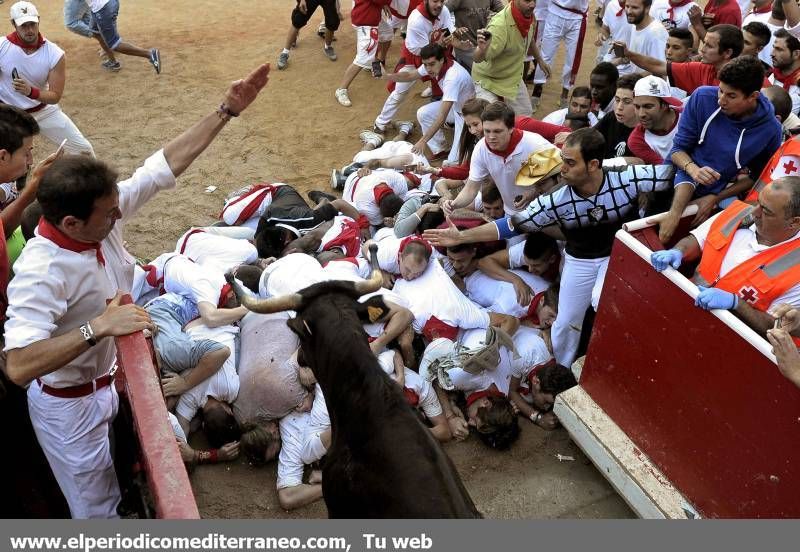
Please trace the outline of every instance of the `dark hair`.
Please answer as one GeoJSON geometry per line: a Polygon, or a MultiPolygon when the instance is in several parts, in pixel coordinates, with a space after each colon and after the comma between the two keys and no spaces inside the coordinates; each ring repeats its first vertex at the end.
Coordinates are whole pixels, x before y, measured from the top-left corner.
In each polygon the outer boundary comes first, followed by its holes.
{"type": "Polygon", "coordinates": [[[212,447],[218,448],[228,443],[239,440],[241,436],[241,429],[233,414],[224,409],[218,401],[214,403],[208,404],[202,409],[203,417],[203,427],[207,438],[212,447]]]}
{"type": "Polygon", "coordinates": [[[692,48],[694,44],[694,38],[690,30],[686,28],[673,28],[668,33],[669,37],[675,38],[679,40],[688,48],[692,48]]]}
{"type": "Polygon", "coordinates": [[[54,225],[58,224],[67,216],[72,216],[84,221],[91,215],[96,200],[107,196],[116,191],[118,174],[105,163],[89,157],[68,155],[56,160],[42,178],[37,194],[44,218],[54,225]]]}
{"type": "Polygon", "coordinates": [[[642,74],[638,73],[630,73],[632,74],[627,74],[620,77],[617,82],[616,89],[622,89],[629,90],[633,91],[636,84],[643,76],[642,74]]]}
{"type": "MultiPolygon", "coordinates": [[[[472,151],[475,145],[480,138],[474,136],[464,128],[462,131],[459,146],[459,158],[462,162],[468,160],[471,156],[472,151]]],[[[481,98],[472,98],[464,103],[462,110],[462,117],[469,115],[481,118],[483,112],[490,102],[481,98]]]]}
{"type": "Polygon", "coordinates": [[[235,277],[243,283],[250,290],[257,294],[259,293],[259,282],[263,271],[259,266],[253,265],[240,265],[235,270],[235,277]]]}
{"type": "Polygon", "coordinates": [[[800,50],[800,41],[794,36],[789,33],[784,27],[773,32],[776,39],[779,38],[785,39],[787,47],[791,53],[795,51],[800,50]]]}
{"type": "Polygon", "coordinates": [[[588,164],[592,160],[596,159],[601,165],[604,158],[606,141],[603,135],[598,131],[592,128],[583,128],[575,131],[570,134],[565,141],[565,146],[573,147],[577,146],[580,150],[584,163],[588,164]]]}
{"type": "Polygon", "coordinates": [[[759,91],[762,86],[764,78],[764,69],[763,65],[759,59],[753,56],[740,56],[725,64],[719,73],[718,77],[721,82],[742,92],[747,96],[759,91]]]}
{"type": "MultiPolygon", "coordinates": [[[[753,21],[742,27],[742,31],[746,31],[758,39],[761,47],[765,46],[770,42],[771,36],[770,29],[763,23],[757,21],[753,21]]],[[[797,45],[796,49],[800,49],[800,43],[795,38],[794,40],[797,45]]],[[[779,29],[776,34],[781,31],[786,31],[783,29],[779,29]]]]}
{"type": "Polygon", "coordinates": [[[785,11],[784,10],[781,1],[773,1],[772,6],[771,16],[775,19],[782,21],[786,19],[785,11]]]}
{"type": "Polygon", "coordinates": [[[800,216],[800,177],[786,176],[777,179],[772,183],[773,187],[786,190],[790,196],[789,202],[787,203],[785,213],[787,218],[797,217],[800,216]]]}
{"type": "Polygon", "coordinates": [[[540,383],[540,392],[549,394],[556,395],[577,385],[576,378],[570,369],[560,364],[552,363],[541,367],[537,370],[536,375],[540,383]]]}
{"type": "Polygon", "coordinates": [[[438,228],[441,224],[445,222],[445,216],[442,208],[437,210],[427,211],[423,216],[420,222],[417,226],[417,232],[421,234],[425,230],[438,228]]]}
{"type": "Polygon", "coordinates": [[[502,200],[502,197],[498,189],[494,183],[489,182],[482,185],[481,190],[481,198],[483,203],[493,203],[502,200]]]}
{"type": "Polygon", "coordinates": [[[496,101],[489,104],[484,110],[481,116],[481,120],[484,122],[491,121],[502,121],[507,128],[514,128],[515,124],[515,114],[513,109],[502,101],[496,101]]]}
{"type": "Polygon", "coordinates": [[[773,106],[776,116],[780,117],[781,122],[785,121],[792,111],[792,100],[789,94],[780,86],[773,85],[762,90],[762,94],[768,99],[773,106]]]}
{"type": "Polygon", "coordinates": [[[498,450],[507,450],[517,439],[520,432],[517,416],[514,411],[510,401],[505,397],[491,395],[486,397],[492,405],[479,408],[476,416],[480,429],[477,433],[480,439],[486,446],[498,450]]]}
{"type": "Polygon", "coordinates": [[[273,226],[262,226],[256,233],[254,241],[259,258],[279,257],[284,248],[284,234],[285,230],[279,227],[273,226]]]}
{"type": "Polygon", "coordinates": [[[265,458],[265,454],[269,447],[278,440],[261,425],[253,422],[245,422],[241,428],[241,436],[239,442],[240,450],[245,457],[254,465],[261,465],[266,463],[265,458]]]}
{"type": "Polygon", "coordinates": [[[652,0],[642,0],[644,9],[645,8],[649,8],[652,4],[652,0]]]}
{"type": "Polygon", "coordinates": [[[382,217],[395,217],[403,205],[403,201],[396,193],[389,193],[382,197],[379,204],[380,213],[382,217]]]}
{"type": "Polygon", "coordinates": [[[742,32],[740,28],[730,24],[719,24],[713,26],[708,29],[707,33],[713,32],[719,35],[719,43],[718,50],[721,56],[727,50],[731,50],[731,58],[737,58],[741,53],[744,45],[742,32]]]}
{"type": "Polygon", "coordinates": [[[533,260],[539,259],[548,254],[558,254],[558,245],[555,239],[541,232],[534,232],[527,235],[523,248],[523,253],[526,258],[533,260]]]}
{"type": "Polygon", "coordinates": [[[591,75],[601,75],[605,76],[612,85],[616,84],[620,76],[616,66],[609,62],[600,62],[591,70],[591,75]]]}
{"type": "Polygon", "coordinates": [[[33,201],[24,209],[20,223],[22,234],[26,241],[31,239],[35,236],[34,232],[42,215],[41,205],[37,201],[33,201]]]}
{"type": "Polygon", "coordinates": [[[548,287],[543,293],[542,301],[543,305],[551,308],[557,312],[559,304],[560,285],[556,283],[548,287]]]}
{"type": "Polygon", "coordinates": [[[452,253],[458,253],[472,251],[474,252],[477,251],[477,243],[460,243],[458,244],[446,247],[447,252],[452,253]]]}
{"type": "Polygon", "coordinates": [[[571,98],[591,98],[590,88],[586,86],[577,86],[573,88],[571,94],[571,98]]]}
{"type": "Polygon", "coordinates": [[[0,148],[5,150],[12,154],[22,147],[24,139],[39,133],[39,126],[35,119],[28,113],[21,109],[5,104],[0,104],[0,148]]]}
{"type": "Polygon", "coordinates": [[[436,43],[430,43],[420,49],[420,59],[424,60],[434,56],[438,60],[443,60],[445,56],[445,50],[440,44],[436,43]]]}

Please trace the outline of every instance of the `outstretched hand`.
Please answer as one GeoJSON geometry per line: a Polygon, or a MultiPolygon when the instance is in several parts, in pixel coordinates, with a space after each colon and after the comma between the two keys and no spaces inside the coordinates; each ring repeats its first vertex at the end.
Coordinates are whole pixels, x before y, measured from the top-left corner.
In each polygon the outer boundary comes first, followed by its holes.
{"type": "Polygon", "coordinates": [[[460,232],[453,222],[448,217],[448,228],[444,229],[426,229],[422,237],[436,247],[440,246],[444,247],[448,247],[456,245],[459,243],[460,232]]]}
{"type": "Polygon", "coordinates": [[[240,113],[248,107],[255,99],[267,83],[270,70],[270,64],[263,64],[255,69],[244,79],[237,80],[231,84],[226,93],[224,103],[234,113],[240,113]]]}

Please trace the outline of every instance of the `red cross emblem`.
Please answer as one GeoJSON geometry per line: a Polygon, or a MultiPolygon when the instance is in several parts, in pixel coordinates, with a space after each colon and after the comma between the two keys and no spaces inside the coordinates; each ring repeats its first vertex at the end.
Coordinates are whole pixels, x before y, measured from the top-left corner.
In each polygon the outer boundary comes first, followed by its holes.
{"type": "Polygon", "coordinates": [[[741,288],[738,293],[741,299],[751,304],[755,304],[759,298],[758,291],[751,287],[747,286],[741,288]]]}
{"type": "Polygon", "coordinates": [[[798,171],[798,167],[793,163],[793,160],[791,160],[786,163],[783,164],[783,167],[786,174],[793,173],[798,171]]]}

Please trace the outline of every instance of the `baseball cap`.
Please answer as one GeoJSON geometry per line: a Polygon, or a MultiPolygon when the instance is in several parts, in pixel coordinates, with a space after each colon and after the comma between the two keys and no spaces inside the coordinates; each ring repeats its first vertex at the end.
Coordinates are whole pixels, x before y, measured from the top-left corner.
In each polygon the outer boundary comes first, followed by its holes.
{"type": "Polygon", "coordinates": [[[637,81],[634,87],[634,96],[648,96],[660,98],[671,105],[678,106],[682,105],[678,99],[673,97],[669,84],[663,79],[654,75],[650,75],[637,81]]]}
{"type": "Polygon", "coordinates": [[[12,21],[18,26],[28,22],[39,22],[39,16],[37,8],[31,2],[21,1],[12,5],[10,9],[10,16],[12,21]]]}

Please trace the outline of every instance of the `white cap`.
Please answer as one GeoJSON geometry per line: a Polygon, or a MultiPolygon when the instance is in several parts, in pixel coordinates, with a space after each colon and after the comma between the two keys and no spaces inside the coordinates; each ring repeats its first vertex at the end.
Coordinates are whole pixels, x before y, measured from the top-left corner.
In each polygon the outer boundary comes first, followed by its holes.
{"type": "Polygon", "coordinates": [[[39,22],[39,16],[37,8],[31,2],[21,1],[12,5],[10,9],[10,17],[17,27],[28,22],[39,22]]]}
{"type": "Polygon", "coordinates": [[[647,96],[661,98],[669,104],[678,106],[682,104],[673,96],[670,86],[667,81],[657,76],[649,75],[638,80],[634,87],[634,97],[647,96]]]}

